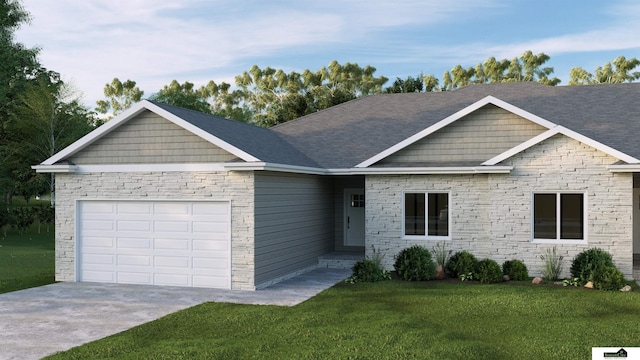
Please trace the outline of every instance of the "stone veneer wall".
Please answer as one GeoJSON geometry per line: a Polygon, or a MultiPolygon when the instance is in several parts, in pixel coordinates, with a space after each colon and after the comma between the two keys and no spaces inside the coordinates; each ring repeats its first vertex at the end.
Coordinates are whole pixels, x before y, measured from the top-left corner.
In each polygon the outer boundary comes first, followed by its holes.
{"type": "Polygon", "coordinates": [[[84,199],[143,200],[231,200],[232,242],[231,277],[232,289],[254,290],[254,172],[142,172],[138,173],[110,173],[56,174],[56,281],[75,281],[76,266],[75,211],[75,201],[84,199]]]}
{"type": "Polygon", "coordinates": [[[536,191],[585,191],[587,204],[587,244],[556,244],[560,254],[564,256],[562,276],[569,277],[571,261],[579,252],[592,247],[602,248],[612,254],[617,267],[628,278],[632,278],[632,248],[633,238],[632,199],[632,174],[610,173],[606,166],[615,163],[616,159],[577,141],[557,135],[509,159],[501,164],[515,166],[510,174],[469,175],[415,175],[395,176],[391,175],[367,176],[366,181],[366,253],[371,256],[371,244],[386,254],[384,266],[392,269],[394,255],[404,248],[418,243],[430,249],[438,242],[433,240],[407,240],[402,238],[402,191],[420,190],[451,191],[452,240],[447,242],[447,248],[455,251],[468,250],[479,258],[492,258],[500,263],[512,259],[521,259],[527,264],[531,276],[541,275],[543,264],[540,256],[553,247],[553,243],[533,243],[531,236],[531,215],[532,193],[536,191]]]}

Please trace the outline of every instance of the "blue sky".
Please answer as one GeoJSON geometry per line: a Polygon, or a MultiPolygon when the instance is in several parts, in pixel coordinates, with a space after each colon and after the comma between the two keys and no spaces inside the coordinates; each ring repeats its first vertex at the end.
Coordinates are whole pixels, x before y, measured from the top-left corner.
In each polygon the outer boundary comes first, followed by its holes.
{"type": "Polygon", "coordinates": [[[32,23],[24,26],[16,33],[16,40],[30,47],[41,47],[40,60],[45,67],[58,72],[84,94],[84,101],[91,107],[102,97],[103,86],[114,78],[135,80],[147,97],[173,80],[194,82],[198,87],[210,81],[233,83],[233,78],[255,64],[263,68],[268,66],[288,71],[316,70],[335,60],[377,67],[377,74],[393,79],[430,73],[441,79],[443,72],[458,64],[468,68],[492,56],[499,59],[516,57],[526,50],[545,53],[551,57],[547,65],[555,68],[554,74],[566,85],[571,67],[579,66],[591,71],[620,55],[640,58],[640,2],[636,0],[450,0],[381,1],[371,0],[337,1],[177,0],[169,1],[147,0],[21,0],[22,5],[32,14],[32,23]]]}

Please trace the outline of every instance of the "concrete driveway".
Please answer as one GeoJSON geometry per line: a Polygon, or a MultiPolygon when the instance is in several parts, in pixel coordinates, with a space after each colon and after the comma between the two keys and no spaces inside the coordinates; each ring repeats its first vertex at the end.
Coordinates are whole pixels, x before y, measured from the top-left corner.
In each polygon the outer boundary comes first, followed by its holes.
{"type": "Polygon", "coordinates": [[[243,291],[174,287],[87,283],[59,283],[0,295],[0,359],[36,359],[120,332],[180,310],[199,304],[212,301],[251,304],[292,306],[306,300],[350,275],[351,270],[327,269],[317,269],[265,289],[256,291],[243,291]]]}

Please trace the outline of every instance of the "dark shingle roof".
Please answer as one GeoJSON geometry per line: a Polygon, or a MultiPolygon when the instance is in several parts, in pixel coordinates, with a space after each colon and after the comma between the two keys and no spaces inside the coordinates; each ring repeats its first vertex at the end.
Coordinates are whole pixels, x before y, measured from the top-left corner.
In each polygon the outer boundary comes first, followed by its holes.
{"type": "Polygon", "coordinates": [[[197,127],[242,150],[265,162],[312,167],[318,167],[318,164],[281,138],[277,133],[268,129],[237,121],[231,120],[157,102],[151,100],[150,102],[197,127]]]}
{"type": "Polygon", "coordinates": [[[464,108],[490,95],[554,123],[558,124],[634,157],[640,158],[640,143],[636,138],[640,131],[640,83],[610,85],[566,86],[553,87],[534,83],[502,83],[494,84],[472,85],[450,92],[373,95],[336,106],[271,128],[274,132],[324,168],[347,168],[352,167],[436,123],[464,108]]]}

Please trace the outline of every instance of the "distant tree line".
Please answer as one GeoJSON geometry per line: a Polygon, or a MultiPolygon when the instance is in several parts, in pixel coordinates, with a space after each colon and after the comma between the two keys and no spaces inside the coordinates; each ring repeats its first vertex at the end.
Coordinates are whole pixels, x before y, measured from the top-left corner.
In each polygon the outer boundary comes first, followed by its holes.
{"type": "MultiPolygon", "coordinates": [[[[212,81],[197,89],[193,83],[186,81],[182,84],[175,80],[150,96],[149,99],[262,126],[269,127],[348,101],[370,94],[420,92],[449,91],[472,84],[511,82],[535,82],[553,86],[560,84],[560,79],[553,77],[554,67],[545,66],[551,58],[544,53],[535,54],[531,51],[526,51],[521,55],[512,59],[497,60],[494,56],[471,67],[456,65],[439,79],[434,74],[411,76],[403,79],[398,77],[387,87],[388,78],[375,75],[376,68],[369,65],[362,67],[354,63],[339,64],[336,60],[316,71],[289,72],[269,67],[262,69],[256,65],[236,77],[234,86],[226,82],[218,83],[212,81]]],[[[596,68],[593,74],[579,67],[571,68],[569,85],[581,85],[630,82],[640,79],[640,72],[634,71],[640,64],[638,59],[621,57],[596,68]]],[[[116,78],[104,88],[105,100],[98,101],[97,111],[104,114],[117,114],[141,99],[144,94],[132,80],[121,81],[116,78]]]]}

